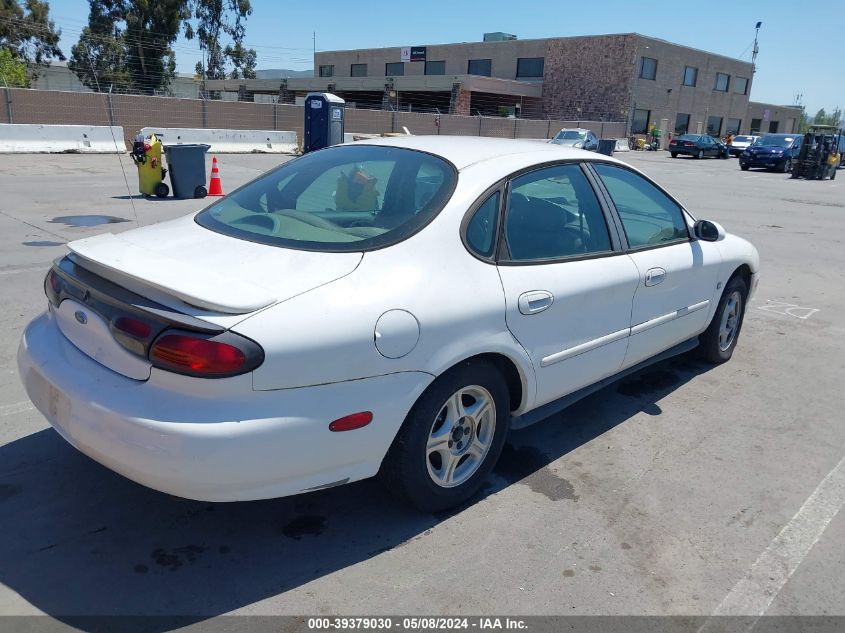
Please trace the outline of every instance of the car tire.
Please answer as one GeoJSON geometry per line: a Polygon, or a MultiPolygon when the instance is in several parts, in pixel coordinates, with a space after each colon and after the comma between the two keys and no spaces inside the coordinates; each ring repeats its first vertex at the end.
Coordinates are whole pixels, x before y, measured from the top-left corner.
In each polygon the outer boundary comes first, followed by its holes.
{"type": "Polygon", "coordinates": [[[678,153],[676,152],[671,152],[671,156],[672,158],[676,158],[678,157],[678,153]]]}
{"type": "Polygon", "coordinates": [[[785,160],[783,165],[781,169],[782,173],[790,173],[792,170],[792,160],[793,159],[789,158],[785,160]]]}
{"type": "Polygon", "coordinates": [[[749,166],[745,164],[741,163],[740,164],[740,169],[743,171],[747,171],[749,170],[749,166]]]}
{"type": "Polygon", "coordinates": [[[507,384],[499,371],[487,362],[467,361],[444,373],[431,384],[412,407],[395,438],[381,466],[379,477],[387,488],[401,499],[422,511],[434,513],[463,503],[478,491],[500,456],[510,426],[510,400],[507,384]]]}
{"type": "Polygon", "coordinates": [[[698,150],[698,151],[695,156],[696,159],[701,159],[704,157],[704,153],[703,150],[698,150]]]}
{"type": "Polygon", "coordinates": [[[728,361],[731,357],[738,341],[744,318],[748,289],[745,281],[740,275],[734,275],[727,284],[723,292],[713,318],[707,329],[699,338],[699,352],[700,356],[711,363],[718,364],[728,361]]]}

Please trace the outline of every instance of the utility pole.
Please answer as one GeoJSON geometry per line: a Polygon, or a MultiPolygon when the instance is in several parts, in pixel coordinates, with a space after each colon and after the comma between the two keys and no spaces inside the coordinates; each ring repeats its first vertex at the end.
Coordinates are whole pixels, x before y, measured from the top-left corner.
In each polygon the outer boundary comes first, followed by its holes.
{"type": "Polygon", "coordinates": [[[752,76],[756,71],[756,59],[759,51],[758,44],[758,37],[760,28],[762,25],[762,21],[757,21],[755,28],[755,36],[752,55],[752,76]]]}

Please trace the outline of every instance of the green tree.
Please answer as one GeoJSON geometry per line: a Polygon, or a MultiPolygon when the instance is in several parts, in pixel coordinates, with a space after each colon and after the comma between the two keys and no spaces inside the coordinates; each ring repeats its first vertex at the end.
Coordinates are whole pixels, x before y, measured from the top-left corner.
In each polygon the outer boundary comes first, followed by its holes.
{"type": "Polygon", "coordinates": [[[4,48],[0,48],[0,86],[15,87],[29,87],[29,78],[27,74],[27,68],[25,63],[13,55],[9,49],[4,48]]]}
{"type": "Polygon", "coordinates": [[[177,37],[182,24],[189,16],[186,0],[89,0],[89,24],[84,29],[77,44],[72,48],[69,66],[85,84],[93,89],[105,91],[111,88],[149,94],[166,90],[175,74],[175,56],[171,47],[177,37]]]}
{"type": "MultiPolygon", "coordinates": [[[[23,4],[18,0],[0,0],[0,49],[8,50],[14,58],[27,64],[48,64],[55,58],[63,61],[65,57],[58,45],[61,33],[49,16],[49,2],[39,0],[24,0],[23,4]]],[[[38,75],[37,67],[29,71],[30,80],[38,75]]]]}
{"type": "Polygon", "coordinates": [[[813,118],[813,123],[816,125],[825,125],[838,126],[842,125],[843,114],[840,108],[836,107],[829,115],[824,108],[819,109],[819,110],[813,118]]]}
{"type": "Polygon", "coordinates": [[[185,37],[190,40],[196,37],[204,54],[204,60],[196,65],[196,72],[201,78],[214,79],[237,78],[243,77],[248,78],[255,76],[256,52],[243,46],[246,19],[252,12],[250,0],[188,0],[190,4],[192,20],[185,22],[185,37]],[[224,40],[230,41],[224,47],[224,40]]]}

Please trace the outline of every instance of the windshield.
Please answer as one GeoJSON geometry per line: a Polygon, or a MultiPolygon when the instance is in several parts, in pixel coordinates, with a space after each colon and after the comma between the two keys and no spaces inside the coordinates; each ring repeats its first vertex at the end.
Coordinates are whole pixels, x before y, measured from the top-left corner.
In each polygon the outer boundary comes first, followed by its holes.
{"type": "Polygon", "coordinates": [[[562,130],[556,135],[555,140],[580,140],[586,138],[586,133],[576,130],[562,130]]]}
{"type": "Polygon", "coordinates": [[[789,147],[796,138],[789,136],[784,137],[777,135],[765,135],[756,141],[753,145],[767,146],[789,147]]]}
{"type": "Polygon", "coordinates": [[[428,223],[447,202],[455,186],[456,174],[450,163],[432,155],[407,149],[363,145],[337,146],[314,152],[289,162],[249,183],[202,211],[195,219],[200,225],[222,234],[265,244],[320,251],[358,251],[383,247],[405,239],[428,223]]]}

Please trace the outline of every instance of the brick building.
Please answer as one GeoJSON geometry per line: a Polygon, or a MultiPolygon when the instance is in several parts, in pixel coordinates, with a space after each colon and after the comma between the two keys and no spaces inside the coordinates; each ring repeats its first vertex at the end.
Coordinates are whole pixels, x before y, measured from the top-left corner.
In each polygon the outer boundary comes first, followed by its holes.
{"type": "MultiPolygon", "coordinates": [[[[310,91],[325,90],[336,93],[355,106],[464,115],[513,115],[521,118],[608,121],[625,121],[630,132],[641,133],[654,126],[677,133],[706,132],[716,135],[750,131],[753,117],[763,127],[763,113],[748,107],[753,74],[751,63],[633,33],[523,40],[502,33],[486,34],[483,42],[319,52],[315,54],[315,77],[280,80],[209,81],[209,89],[249,94],[277,94],[280,102],[292,102],[310,91]]],[[[778,107],[778,131],[792,132],[800,110],[779,106],[763,107],[770,114],[778,107]]]]}

